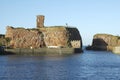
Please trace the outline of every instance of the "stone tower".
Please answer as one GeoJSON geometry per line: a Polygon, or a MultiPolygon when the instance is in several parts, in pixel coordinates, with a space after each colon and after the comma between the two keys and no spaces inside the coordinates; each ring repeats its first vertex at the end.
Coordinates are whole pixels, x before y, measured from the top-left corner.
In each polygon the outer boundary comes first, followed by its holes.
{"type": "Polygon", "coordinates": [[[43,28],[44,26],[44,16],[42,15],[38,15],[36,20],[37,24],[37,28],[43,28]]]}

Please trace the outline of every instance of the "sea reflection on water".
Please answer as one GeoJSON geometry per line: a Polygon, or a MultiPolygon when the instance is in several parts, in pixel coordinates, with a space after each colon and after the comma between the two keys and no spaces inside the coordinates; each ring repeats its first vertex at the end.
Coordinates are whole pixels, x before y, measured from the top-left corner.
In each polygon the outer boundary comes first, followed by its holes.
{"type": "Polygon", "coordinates": [[[54,57],[49,57],[31,56],[15,56],[11,55],[7,56],[0,56],[0,80],[119,80],[120,78],[120,56],[118,55],[113,54],[110,52],[100,52],[94,51],[96,52],[90,51],[84,51],[84,53],[80,54],[72,55],[68,56],[54,57]]]}

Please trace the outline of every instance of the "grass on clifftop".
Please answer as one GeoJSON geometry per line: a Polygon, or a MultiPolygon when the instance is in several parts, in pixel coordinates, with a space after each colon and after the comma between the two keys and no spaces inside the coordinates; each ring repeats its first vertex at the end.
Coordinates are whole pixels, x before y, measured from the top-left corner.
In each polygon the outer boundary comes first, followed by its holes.
{"type": "Polygon", "coordinates": [[[65,30],[65,27],[63,26],[46,26],[48,27],[40,28],[38,29],[40,30],[44,30],[51,31],[55,31],[58,30],[56,31],[61,30],[65,30]]]}
{"type": "Polygon", "coordinates": [[[61,26],[46,26],[43,28],[39,28],[39,30],[47,30],[52,31],[50,30],[54,31],[59,30],[57,31],[62,30],[66,30],[68,28],[75,28],[77,27],[73,27],[61,26]]]}

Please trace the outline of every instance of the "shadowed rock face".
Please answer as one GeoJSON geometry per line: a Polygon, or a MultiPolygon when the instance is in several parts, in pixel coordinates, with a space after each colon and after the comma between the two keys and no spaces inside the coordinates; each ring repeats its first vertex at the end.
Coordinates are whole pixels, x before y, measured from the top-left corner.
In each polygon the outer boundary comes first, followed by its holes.
{"type": "Polygon", "coordinates": [[[2,35],[1,33],[0,38],[0,46],[5,45],[6,45],[6,42],[5,35],[2,35]]]}
{"type": "Polygon", "coordinates": [[[6,35],[5,36],[10,38],[11,39],[10,44],[13,48],[31,48],[29,47],[37,48],[50,46],[54,46],[69,47],[78,48],[82,48],[82,40],[78,30],[76,28],[72,28],[58,27],[47,27],[36,29],[32,30],[34,29],[23,29],[13,28],[8,26],[7,29],[6,35]]]}
{"type": "Polygon", "coordinates": [[[71,28],[67,27],[66,30],[68,31],[69,35],[69,40],[71,44],[72,47],[77,48],[82,48],[82,39],[80,34],[77,28],[71,28]]]}
{"type": "Polygon", "coordinates": [[[95,35],[94,36],[94,37],[92,45],[92,49],[95,50],[107,50],[112,51],[112,48],[118,45],[120,45],[118,42],[119,42],[119,40],[117,36],[115,36],[107,34],[97,34],[95,35]]]}

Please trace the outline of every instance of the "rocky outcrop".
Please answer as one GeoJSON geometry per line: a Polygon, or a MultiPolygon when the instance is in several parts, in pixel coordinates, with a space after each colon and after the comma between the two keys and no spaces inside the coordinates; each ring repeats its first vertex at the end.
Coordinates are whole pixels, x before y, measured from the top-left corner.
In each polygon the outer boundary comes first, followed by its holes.
{"type": "Polygon", "coordinates": [[[68,28],[60,26],[48,27],[41,28],[35,29],[30,29],[18,28],[14,28],[9,26],[8,25],[7,30],[5,37],[7,37],[11,39],[10,44],[11,47],[16,48],[31,48],[29,47],[37,48],[44,47],[53,46],[68,47],[78,48],[82,48],[82,40],[78,30],[76,29],[78,28],[68,28]]]}
{"type": "Polygon", "coordinates": [[[91,49],[96,50],[103,50],[112,51],[113,49],[113,47],[120,45],[120,41],[118,36],[114,36],[109,34],[96,34],[95,36],[94,34],[93,43],[92,41],[92,46],[89,46],[89,50],[91,47],[91,49]]]}

